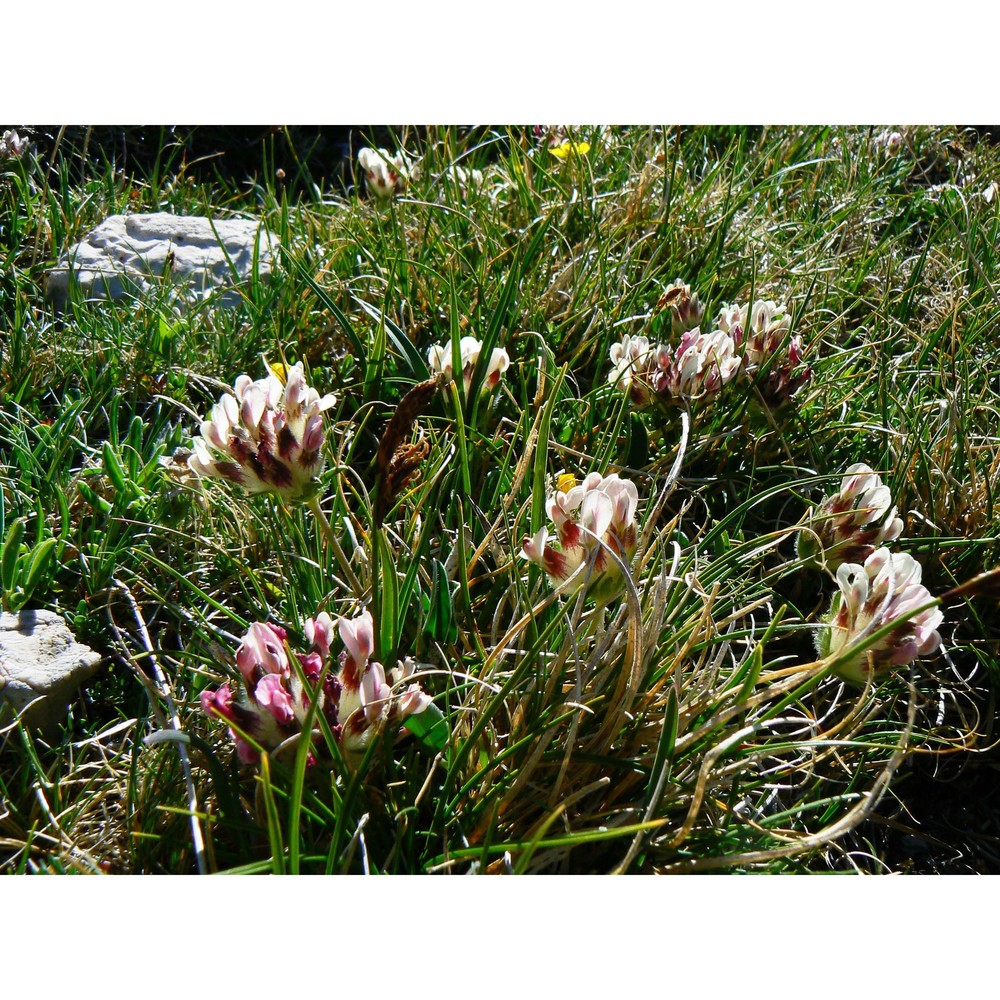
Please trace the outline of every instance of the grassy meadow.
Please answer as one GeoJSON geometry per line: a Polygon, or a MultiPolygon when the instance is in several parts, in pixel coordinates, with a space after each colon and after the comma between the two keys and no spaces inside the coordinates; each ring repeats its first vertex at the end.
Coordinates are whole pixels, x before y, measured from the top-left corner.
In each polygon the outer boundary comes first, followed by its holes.
{"type": "Polygon", "coordinates": [[[276,131],[247,178],[191,163],[169,137],[147,166],[120,168],[96,144],[39,142],[0,163],[0,537],[4,612],[49,608],[105,659],[55,734],[0,716],[0,871],[11,873],[848,873],[1000,871],[993,735],[1000,528],[997,359],[1000,354],[1000,155],[987,138],[959,128],[529,127],[399,130],[372,160],[349,162],[344,180],[316,177],[306,160],[278,169],[295,145],[276,131]],[[260,218],[281,243],[271,278],[245,284],[236,309],[189,302],[166,280],[138,300],[49,303],[43,286],[60,253],[112,213],[151,212],[260,218]]]}

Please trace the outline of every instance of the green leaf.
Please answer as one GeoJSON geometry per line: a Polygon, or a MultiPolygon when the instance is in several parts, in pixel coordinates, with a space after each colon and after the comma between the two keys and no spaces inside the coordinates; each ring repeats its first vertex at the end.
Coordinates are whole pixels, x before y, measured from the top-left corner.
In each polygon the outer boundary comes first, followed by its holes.
{"type": "Polygon", "coordinates": [[[22,517],[15,520],[11,525],[7,533],[0,556],[0,580],[4,594],[12,591],[16,582],[20,545],[24,537],[26,526],[26,519],[22,517]]]}
{"type": "Polygon", "coordinates": [[[454,619],[452,600],[451,585],[444,567],[439,560],[435,559],[433,565],[432,589],[426,623],[426,631],[437,643],[452,644],[457,640],[458,629],[454,619]]]}
{"type": "Polygon", "coordinates": [[[23,588],[26,596],[30,596],[35,589],[51,563],[55,548],[58,543],[56,539],[50,537],[35,546],[23,588]]]}
{"type": "Polygon", "coordinates": [[[641,417],[635,413],[630,413],[630,422],[629,444],[627,460],[627,466],[632,469],[643,469],[649,464],[649,448],[648,433],[641,417]]]}
{"type": "Polygon", "coordinates": [[[115,489],[117,496],[124,498],[128,492],[128,482],[123,468],[109,441],[105,441],[103,446],[102,453],[104,468],[115,489]]]}
{"type": "Polygon", "coordinates": [[[421,712],[407,717],[402,724],[427,748],[434,752],[441,752],[449,744],[450,734],[446,718],[439,708],[432,703],[421,712]]]}
{"type": "Polygon", "coordinates": [[[100,496],[86,483],[81,481],[77,483],[77,488],[83,498],[97,511],[104,513],[109,513],[112,509],[112,504],[100,496]]]}
{"type": "Polygon", "coordinates": [[[377,639],[377,655],[383,663],[396,649],[399,639],[397,628],[399,617],[398,610],[398,581],[394,556],[383,529],[378,529],[374,532],[375,550],[378,572],[376,578],[381,585],[373,590],[373,602],[376,621],[377,639]]]}

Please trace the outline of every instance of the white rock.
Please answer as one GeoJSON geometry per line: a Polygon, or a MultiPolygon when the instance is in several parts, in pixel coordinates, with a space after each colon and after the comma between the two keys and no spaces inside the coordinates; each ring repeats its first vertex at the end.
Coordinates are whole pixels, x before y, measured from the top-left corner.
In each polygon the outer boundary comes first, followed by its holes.
{"type": "Polygon", "coordinates": [[[252,273],[257,242],[257,274],[263,279],[270,275],[273,258],[279,245],[277,237],[262,226],[259,220],[224,219],[158,213],[110,216],[79,242],[65,251],[47,277],[46,293],[56,301],[66,298],[71,281],[78,282],[84,299],[118,298],[146,290],[166,277],[173,285],[201,298],[219,292],[216,304],[237,305],[241,298],[232,285],[246,281],[252,273]]]}
{"type": "Polygon", "coordinates": [[[5,701],[15,713],[24,712],[22,718],[29,725],[51,731],[65,715],[70,701],[81,683],[95,673],[102,657],[84,645],[77,642],[59,615],[45,610],[25,610],[15,614],[0,612],[0,708],[5,701]]]}

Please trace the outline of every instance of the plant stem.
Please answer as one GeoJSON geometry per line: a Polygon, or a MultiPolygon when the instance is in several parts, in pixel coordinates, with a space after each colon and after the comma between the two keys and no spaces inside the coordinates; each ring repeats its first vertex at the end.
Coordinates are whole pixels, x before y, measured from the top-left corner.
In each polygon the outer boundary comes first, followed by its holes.
{"type": "Polygon", "coordinates": [[[335,535],[331,525],[322,508],[318,493],[307,499],[308,506],[317,519],[326,544],[333,552],[356,596],[360,597],[363,591],[362,586],[355,573],[346,554],[335,535]]]}

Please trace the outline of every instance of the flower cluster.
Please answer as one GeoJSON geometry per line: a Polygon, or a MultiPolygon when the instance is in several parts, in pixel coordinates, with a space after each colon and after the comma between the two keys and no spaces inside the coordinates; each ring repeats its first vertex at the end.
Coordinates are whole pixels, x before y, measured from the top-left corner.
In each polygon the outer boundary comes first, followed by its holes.
{"type": "Polygon", "coordinates": [[[809,514],[805,529],[798,536],[797,551],[800,558],[817,564],[825,564],[832,569],[843,563],[857,563],[870,557],[877,548],[898,538],[903,530],[903,522],[896,514],[889,488],[883,484],[879,475],[863,462],[849,466],[842,479],[839,491],[827,498],[809,514]]]}
{"type": "Polygon", "coordinates": [[[10,130],[6,130],[0,137],[0,161],[12,158],[20,158],[27,150],[29,143],[27,137],[20,137],[16,131],[10,130]]]}
{"type": "Polygon", "coordinates": [[[194,439],[194,450],[188,461],[190,469],[198,475],[227,478],[250,492],[275,492],[287,499],[297,499],[310,491],[324,464],[323,448],[325,432],[323,412],[336,403],[333,395],[320,396],[316,390],[306,384],[301,362],[288,368],[284,384],[274,373],[254,382],[246,374],[237,377],[233,394],[225,393],[200,425],[200,436],[194,439]]]}
{"type": "Polygon", "coordinates": [[[613,367],[608,380],[626,392],[636,405],[645,405],[655,398],[671,401],[692,401],[713,396],[737,374],[740,364],[733,339],[721,330],[705,335],[696,328],[683,333],[678,346],[674,349],[661,345],[653,349],[646,337],[625,337],[621,343],[612,346],[610,354],[613,367]]]}
{"type": "Polygon", "coordinates": [[[401,150],[392,157],[384,148],[375,149],[365,146],[358,152],[358,163],[365,175],[368,190],[381,198],[388,198],[404,191],[411,180],[418,180],[420,171],[418,163],[401,150]]]}
{"type": "Polygon", "coordinates": [[[742,360],[735,354],[735,341],[721,329],[705,335],[696,328],[683,334],[679,344],[674,351],[662,346],[657,351],[657,370],[653,378],[653,390],[676,399],[693,400],[713,396],[737,374],[742,360]]]}
{"type": "Polygon", "coordinates": [[[626,394],[634,405],[642,408],[652,401],[652,383],[657,370],[656,359],[656,348],[652,347],[647,337],[625,335],[620,343],[612,345],[609,353],[613,368],[607,379],[626,394]]]}
{"type": "Polygon", "coordinates": [[[756,300],[752,306],[735,304],[723,307],[718,318],[718,327],[731,336],[737,349],[742,348],[743,371],[756,381],[762,396],[769,405],[778,406],[787,401],[811,379],[811,368],[799,368],[803,353],[801,337],[790,334],[790,318],[784,303],[778,304],[770,300],[756,300]]]}
{"type": "Polygon", "coordinates": [[[704,311],[696,293],[692,294],[689,286],[677,279],[657,303],[658,312],[650,327],[655,334],[663,325],[661,318],[669,316],[670,332],[681,339],[676,347],[653,346],[647,337],[626,337],[609,350],[613,366],[608,380],[622,389],[640,407],[656,400],[664,402],[689,402],[714,396],[742,371],[754,380],[766,403],[776,407],[791,398],[811,377],[811,369],[799,367],[803,356],[801,337],[790,335],[790,321],[784,306],[760,299],[751,306],[723,306],[713,331],[703,334],[700,326],[704,311]]]}
{"type": "MultiPolygon", "coordinates": [[[[470,391],[474,372],[482,350],[482,342],[470,336],[460,338],[459,349],[465,393],[470,391]]],[[[451,381],[454,376],[453,365],[453,341],[449,340],[445,345],[433,345],[428,352],[428,364],[432,373],[443,376],[445,382],[451,381]]],[[[490,356],[483,385],[484,391],[488,391],[497,385],[503,373],[510,366],[510,360],[505,348],[495,348],[490,356]]]]}
{"type": "Polygon", "coordinates": [[[677,278],[667,289],[658,301],[656,307],[658,312],[665,312],[669,315],[672,334],[677,337],[700,326],[704,313],[704,308],[700,302],[697,293],[692,293],[689,285],[677,278]]]}
{"type": "Polygon", "coordinates": [[[938,607],[921,608],[933,599],[921,582],[921,565],[908,554],[893,554],[884,546],[871,553],[863,564],[843,563],[837,570],[838,593],[834,597],[827,623],[817,632],[817,650],[821,657],[844,656],[836,670],[837,674],[852,683],[863,684],[871,674],[887,668],[903,666],[940,648],[941,638],[937,630],[944,616],[938,607]],[[895,626],[886,634],[870,643],[870,636],[889,625],[895,626]],[[856,645],[857,652],[850,655],[856,645]]]}
{"type": "Polygon", "coordinates": [[[459,190],[463,197],[467,197],[470,189],[477,190],[482,188],[484,181],[484,176],[481,170],[466,168],[460,165],[452,165],[446,173],[459,190]]]}
{"type": "Polygon", "coordinates": [[[546,511],[554,526],[554,532],[544,526],[532,537],[523,538],[521,555],[544,569],[552,585],[557,586],[572,578],[571,593],[587,585],[589,595],[598,600],[605,600],[615,595],[622,585],[622,574],[618,559],[628,567],[635,552],[637,541],[636,513],[638,494],[635,484],[614,474],[604,477],[597,472],[589,474],[579,486],[575,482],[566,489],[558,488],[547,498],[546,511]]]}
{"type": "Polygon", "coordinates": [[[334,639],[334,621],[325,611],[305,622],[304,631],[310,652],[296,654],[302,672],[294,669],[286,646],[287,632],[275,624],[254,623],[235,655],[242,679],[235,694],[231,685],[201,692],[201,707],[209,715],[227,720],[242,763],[252,763],[260,758],[256,745],[272,751],[303,729],[314,698],[343,752],[363,751],[373,732],[385,725],[395,725],[427,708],[432,699],[412,680],[415,664],[408,658],[387,674],[381,663],[371,660],[374,650],[374,623],[369,611],[353,619],[338,618],[337,626],[344,649],[338,658],[339,670],[328,664],[334,639]]]}
{"type": "Polygon", "coordinates": [[[874,137],[872,144],[875,151],[883,153],[888,158],[894,157],[903,146],[904,138],[900,132],[886,129],[874,137]]]}

